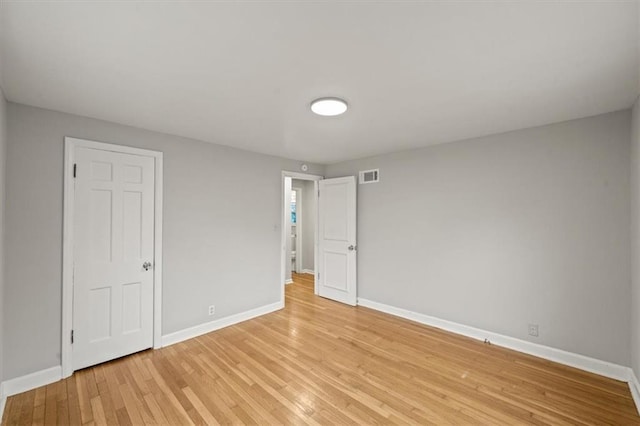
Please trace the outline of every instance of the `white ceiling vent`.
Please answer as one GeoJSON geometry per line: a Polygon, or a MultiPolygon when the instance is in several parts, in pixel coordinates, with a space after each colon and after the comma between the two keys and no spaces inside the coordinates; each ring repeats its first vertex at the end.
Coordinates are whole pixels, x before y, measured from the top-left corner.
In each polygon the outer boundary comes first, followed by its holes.
{"type": "Polygon", "coordinates": [[[362,184],[371,183],[375,183],[379,182],[379,169],[371,169],[373,170],[360,171],[359,174],[359,183],[362,184]]]}

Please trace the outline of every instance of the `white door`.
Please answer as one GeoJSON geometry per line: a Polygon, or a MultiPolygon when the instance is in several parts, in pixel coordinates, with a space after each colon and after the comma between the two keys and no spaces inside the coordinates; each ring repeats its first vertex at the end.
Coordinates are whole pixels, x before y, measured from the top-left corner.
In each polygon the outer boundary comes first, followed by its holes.
{"type": "Polygon", "coordinates": [[[357,302],[356,267],[356,182],[354,176],[339,178],[319,180],[319,286],[318,291],[320,296],[355,306],[357,302]]]}
{"type": "Polygon", "coordinates": [[[154,158],[87,148],[76,148],[75,175],[74,236],[73,347],[73,370],[79,369],[152,347],[153,343],[153,271],[155,179],[154,158]]]}

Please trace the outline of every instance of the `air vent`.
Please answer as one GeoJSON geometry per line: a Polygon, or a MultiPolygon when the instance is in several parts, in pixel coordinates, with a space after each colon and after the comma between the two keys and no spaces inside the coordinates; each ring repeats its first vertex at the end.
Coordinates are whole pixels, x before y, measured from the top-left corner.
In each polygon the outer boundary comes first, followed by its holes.
{"type": "Polygon", "coordinates": [[[379,182],[379,169],[371,169],[373,170],[360,171],[359,174],[359,184],[374,183],[379,182]]]}

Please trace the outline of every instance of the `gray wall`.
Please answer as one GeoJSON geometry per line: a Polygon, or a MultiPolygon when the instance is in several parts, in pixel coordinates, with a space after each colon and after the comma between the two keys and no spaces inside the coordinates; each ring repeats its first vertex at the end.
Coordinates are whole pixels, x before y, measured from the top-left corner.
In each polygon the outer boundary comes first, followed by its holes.
{"type": "Polygon", "coordinates": [[[632,114],[631,153],[631,281],[632,285],[631,290],[631,302],[632,306],[631,313],[631,365],[637,377],[640,377],[640,258],[640,148],[640,101],[637,100],[633,107],[632,114]]]}
{"type": "MultiPolygon", "coordinates": [[[[640,211],[638,108],[634,108],[634,138],[630,136],[631,116],[628,111],[328,166],[326,170],[312,164],[310,172],[335,177],[374,167],[381,168],[381,183],[358,186],[359,254],[359,296],[372,300],[625,365],[640,371],[639,338],[640,276],[634,254],[633,298],[629,298],[630,243],[638,253],[640,234],[636,217],[640,211]],[[629,202],[629,141],[633,139],[633,210],[629,202]],[[540,323],[540,338],[531,338],[525,333],[528,322],[540,323]],[[634,221],[632,241],[629,236],[630,210],[634,221]],[[630,359],[629,335],[633,335],[633,363],[630,359]],[[629,321],[633,304],[633,329],[629,321]]],[[[158,150],[165,152],[164,263],[163,334],[279,300],[281,169],[298,170],[300,163],[81,117],[8,103],[6,238],[7,243],[4,297],[4,324],[12,324],[2,338],[4,380],[59,364],[60,345],[63,136],[70,136],[158,150]],[[216,304],[216,317],[207,317],[206,306],[216,304]]],[[[0,169],[4,163],[3,152],[4,103],[0,100],[0,169]]]]}
{"type": "MultiPolygon", "coordinates": [[[[4,351],[4,378],[8,379],[60,364],[63,159],[63,137],[68,136],[164,151],[164,231],[163,334],[169,333],[277,301],[280,297],[280,248],[281,170],[299,170],[299,162],[258,154],[82,117],[9,103],[8,112],[6,243],[11,249],[6,252],[5,320],[8,325],[2,344],[4,351]],[[209,304],[216,304],[216,316],[206,315],[209,304]]],[[[322,167],[310,165],[312,173],[322,174],[322,167]]]]}
{"type": "Polygon", "coordinates": [[[7,105],[2,91],[0,87],[0,381],[2,380],[4,371],[3,353],[4,323],[4,305],[5,301],[4,292],[4,278],[5,274],[4,267],[4,213],[6,208],[5,199],[5,173],[6,159],[7,133],[7,105]]]}
{"type": "Polygon", "coordinates": [[[380,183],[358,186],[358,294],[363,298],[624,365],[630,364],[630,311],[629,288],[630,276],[629,197],[630,111],[624,111],[589,118],[327,166],[327,178],[356,174],[360,170],[380,167],[380,183]],[[527,323],[539,323],[540,335],[537,339],[527,335],[527,323]]]}
{"type": "Polygon", "coordinates": [[[315,252],[315,232],[317,209],[317,198],[315,194],[315,183],[312,181],[301,181],[303,184],[303,226],[303,269],[311,270],[315,270],[314,260],[315,252]]]}

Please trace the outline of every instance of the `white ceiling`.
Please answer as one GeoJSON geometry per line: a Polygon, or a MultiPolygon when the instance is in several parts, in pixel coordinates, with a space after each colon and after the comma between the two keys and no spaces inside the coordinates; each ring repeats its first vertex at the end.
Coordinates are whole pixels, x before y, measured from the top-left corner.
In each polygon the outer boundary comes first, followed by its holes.
{"type": "Polygon", "coordinates": [[[2,2],[2,86],[10,101],[82,115],[278,156],[323,163],[339,161],[550,123],[627,108],[634,102],[638,87],[638,15],[636,2],[577,2],[515,1],[507,2],[366,2],[362,1],[232,2],[2,2]],[[339,96],[349,101],[350,110],[341,117],[316,117],[308,110],[311,99],[324,96],[339,96]]]}

